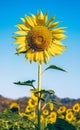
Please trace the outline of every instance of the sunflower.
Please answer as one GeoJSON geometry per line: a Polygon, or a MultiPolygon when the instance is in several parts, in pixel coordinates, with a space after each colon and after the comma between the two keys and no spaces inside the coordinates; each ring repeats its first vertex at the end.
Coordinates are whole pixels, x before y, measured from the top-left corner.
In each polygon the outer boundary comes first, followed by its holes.
{"type": "Polygon", "coordinates": [[[50,113],[50,121],[51,123],[55,123],[56,122],[57,114],[57,113],[53,111],[53,112],[50,113]]]}
{"type": "Polygon", "coordinates": [[[66,107],[64,106],[63,106],[59,107],[59,109],[57,111],[58,114],[61,114],[65,112],[66,111],[66,107]]]}
{"type": "Polygon", "coordinates": [[[35,108],[37,104],[37,101],[30,98],[28,101],[28,105],[32,108],[35,108]]]}
{"type": "Polygon", "coordinates": [[[54,108],[54,104],[50,102],[49,105],[49,109],[52,111],[54,108]]]}
{"type": "Polygon", "coordinates": [[[66,120],[70,122],[74,119],[74,116],[72,112],[70,112],[66,114],[66,120]]]}
{"type": "Polygon", "coordinates": [[[26,113],[28,113],[32,111],[32,109],[28,104],[25,110],[26,113]]]}
{"type": "Polygon", "coordinates": [[[31,14],[33,15],[29,16],[27,15],[23,18],[20,19],[24,22],[23,23],[19,23],[17,24],[18,30],[15,32],[17,35],[13,37],[17,40],[13,43],[16,44],[18,44],[17,50],[16,48],[17,54],[25,53],[23,54],[25,54],[25,58],[30,60],[30,64],[33,61],[37,61],[41,64],[42,62],[47,63],[47,59],[48,61],[50,58],[50,56],[54,56],[58,55],[62,53],[62,51],[66,49],[66,47],[62,45],[63,44],[59,41],[64,39],[67,37],[62,33],[64,32],[64,28],[63,27],[55,28],[59,23],[60,22],[53,22],[55,18],[54,16],[49,19],[48,21],[48,13],[43,14],[41,10],[40,12],[35,15],[31,14]]]}
{"type": "Polygon", "coordinates": [[[14,103],[10,104],[10,108],[12,112],[16,112],[20,111],[20,108],[19,103],[18,105],[15,101],[14,103]]]}
{"type": "Polygon", "coordinates": [[[80,111],[80,107],[79,103],[77,103],[73,105],[73,111],[75,112],[79,112],[80,111]]]}
{"type": "Polygon", "coordinates": [[[42,113],[44,114],[42,115],[46,115],[45,116],[49,114],[49,111],[46,109],[44,109],[42,113]]]}
{"type": "MultiPolygon", "coordinates": [[[[37,102],[38,102],[38,92],[37,94],[38,90],[38,86],[36,89],[36,91],[31,91],[30,96],[31,94],[31,98],[37,102]]],[[[44,93],[41,93],[40,96],[42,99],[44,97],[44,93]]],[[[40,92],[42,89],[43,88],[40,88],[40,92]]]]}
{"type": "MultiPolygon", "coordinates": [[[[36,100],[34,101],[38,102],[38,94],[31,90],[30,93],[31,99],[36,100]]],[[[37,87],[36,90],[37,92],[37,87]]]]}
{"type": "Polygon", "coordinates": [[[70,108],[69,107],[66,111],[66,113],[72,112],[72,109],[70,108]]]}

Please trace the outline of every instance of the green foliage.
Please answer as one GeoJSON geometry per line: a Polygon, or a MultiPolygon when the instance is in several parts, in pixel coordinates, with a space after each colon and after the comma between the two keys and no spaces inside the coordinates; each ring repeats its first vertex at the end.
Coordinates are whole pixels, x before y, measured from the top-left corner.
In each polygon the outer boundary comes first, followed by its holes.
{"type": "Polygon", "coordinates": [[[35,89],[34,84],[33,86],[33,82],[35,82],[35,80],[27,80],[29,81],[19,82],[21,81],[15,82],[14,83],[14,84],[19,85],[31,86],[32,87],[35,89]]]}
{"type": "Polygon", "coordinates": [[[15,112],[13,112],[9,109],[0,113],[0,130],[35,130],[35,124],[32,123],[34,122],[29,121],[26,116],[22,117],[17,113],[15,112]]]}
{"type": "Polygon", "coordinates": [[[51,65],[45,69],[42,73],[44,73],[46,70],[51,69],[59,70],[64,72],[68,72],[67,71],[61,68],[54,65],[51,65]]]}
{"type": "MultiPolygon", "coordinates": [[[[80,119],[79,119],[79,121],[78,120],[74,121],[72,123],[76,127],[76,130],[80,130],[80,119]]],[[[80,118],[80,117],[79,117],[80,118]]]]}
{"type": "Polygon", "coordinates": [[[79,125],[75,127],[78,129],[76,130],[80,130],[80,125],[79,125]]]}
{"type": "Polygon", "coordinates": [[[51,95],[52,93],[54,95],[55,92],[52,90],[47,90],[43,89],[39,91],[35,91],[34,89],[35,93],[46,94],[44,93],[49,94],[51,95]]]}
{"type": "Polygon", "coordinates": [[[73,125],[68,123],[68,122],[63,119],[57,118],[57,120],[55,124],[49,124],[51,123],[47,124],[47,129],[45,130],[76,130],[76,129],[73,125]]]}

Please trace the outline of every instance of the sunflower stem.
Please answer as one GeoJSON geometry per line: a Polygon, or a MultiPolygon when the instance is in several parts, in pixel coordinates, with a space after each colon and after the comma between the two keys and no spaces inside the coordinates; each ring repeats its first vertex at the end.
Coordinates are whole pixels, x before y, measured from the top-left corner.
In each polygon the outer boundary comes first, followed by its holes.
{"type": "MultiPolygon", "coordinates": [[[[38,126],[39,130],[41,130],[40,117],[40,113],[41,109],[40,111],[41,107],[40,94],[39,92],[38,95],[38,126]]],[[[38,63],[38,91],[40,91],[41,85],[41,65],[42,64],[38,63]]]]}

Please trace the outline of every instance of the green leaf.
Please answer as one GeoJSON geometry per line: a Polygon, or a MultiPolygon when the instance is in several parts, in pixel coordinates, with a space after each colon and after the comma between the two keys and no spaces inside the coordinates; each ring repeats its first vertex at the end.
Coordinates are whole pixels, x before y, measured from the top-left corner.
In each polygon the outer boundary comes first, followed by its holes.
{"type": "Polygon", "coordinates": [[[53,125],[55,124],[49,124],[51,123],[47,124],[47,126],[48,130],[59,130],[53,125]]]}
{"type": "Polygon", "coordinates": [[[50,99],[46,99],[44,98],[45,103],[49,103],[53,101],[50,99]]]}
{"type": "Polygon", "coordinates": [[[36,93],[40,93],[41,94],[43,93],[46,94],[44,93],[48,94],[52,94],[56,93],[52,90],[43,90],[45,89],[38,91],[34,92],[36,93]]]}
{"type": "Polygon", "coordinates": [[[20,113],[13,113],[10,109],[6,110],[6,114],[3,110],[3,112],[0,112],[0,130],[38,130],[36,129],[37,127],[37,125],[33,122],[35,121],[32,121],[28,120],[27,116],[25,117],[26,116],[23,117],[18,114],[20,113]],[[18,127],[18,123],[20,127],[19,129],[18,127]]]}
{"type": "Polygon", "coordinates": [[[57,121],[55,123],[51,124],[50,123],[48,124],[47,125],[48,130],[76,130],[76,129],[73,125],[69,123],[65,120],[63,119],[57,118],[57,121]]]}
{"type": "Polygon", "coordinates": [[[35,89],[34,85],[33,87],[33,82],[35,82],[35,80],[27,80],[29,81],[19,82],[21,81],[15,82],[14,83],[14,84],[19,85],[31,86],[32,87],[35,89]]]}
{"type": "Polygon", "coordinates": [[[59,102],[54,99],[52,99],[52,101],[55,105],[59,106],[63,104],[59,102]]]}
{"type": "Polygon", "coordinates": [[[46,103],[50,103],[50,102],[56,105],[57,106],[63,105],[62,104],[55,100],[43,98],[41,100],[45,102],[46,103]]]}
{"type": "Polygon", "coordinates": [[[53,125],[59,130],[76,130],[76,128],[71,124],[65,120],[63,119],[57,118],[57,120],[55,124],[53,125]]]}
{"type": "Polygon", "coordinates": [[[59,70],[64,72],[68,72],[67,71],[61,68],[54,65],[51,65],[45,69],[42,73],[44,73],[46,70],[51,69],[59,70]]]}

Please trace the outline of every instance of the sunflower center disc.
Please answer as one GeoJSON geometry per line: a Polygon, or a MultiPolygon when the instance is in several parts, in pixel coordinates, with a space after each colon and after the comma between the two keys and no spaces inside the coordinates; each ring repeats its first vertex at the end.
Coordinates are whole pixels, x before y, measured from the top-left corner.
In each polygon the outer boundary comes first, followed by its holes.
{"type": "Polygon", "coordinates": [[[28,45],[31,46],[29,47],[36,51],[42,51],[48,48],[52,42],[52,35],[50,31],[47,27],[43,26],[38,26],[34,27],[30,32],[29,30],[27,41],[28,41],[28,45]]]}

